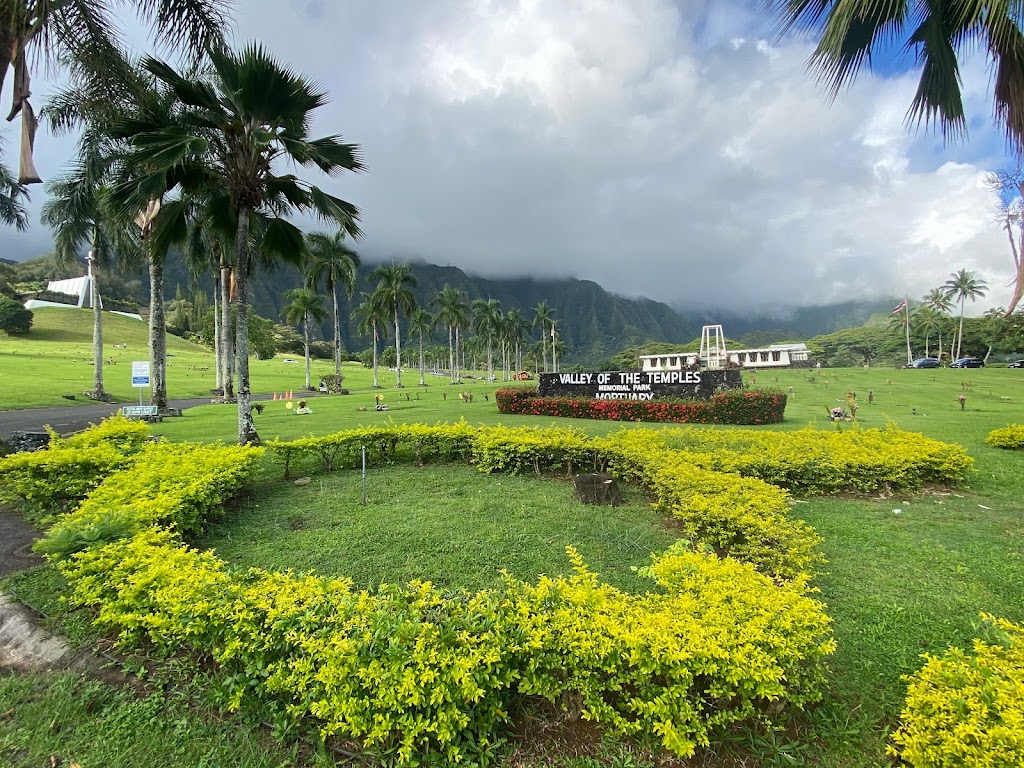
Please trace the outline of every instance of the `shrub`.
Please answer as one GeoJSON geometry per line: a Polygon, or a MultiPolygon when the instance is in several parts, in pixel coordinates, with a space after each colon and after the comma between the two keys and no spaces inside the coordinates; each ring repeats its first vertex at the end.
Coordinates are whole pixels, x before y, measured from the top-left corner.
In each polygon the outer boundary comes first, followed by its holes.
{"type": "Polygon", "coordinates": [[[990,432],[986,438],[987,443],[997,448],[1012,450],[1024,450],[1024,425],[1018,424],[1014,424],[1003,428],[996,429],[990,432]]]}
{"type": "Polygon", "coordinates": [[[30,330],[35,315],[18,301],[4,296],[0,296],[0,330],[5,331],[8,335],[27,334],[30,330]]]}
{"type": "Polygon", "coordinates": [[[822,661],[833,650],[828,619],[800,581],[781,588],[749,567],[677,549],[653,560],[649,572],[664,590],[639,597],[600,583],[570,549],[577,575],[569,579],[541,578],[535,586],[507,578],[505,590],[445,596],[428,583],[381,587],[377,592],[353,592],[348,582],[254,570],[231,574],[215,556],[187,549],[168,531],[149,530],[127,539],[82,552],[60,566],[74,587],[74,603],[99,606],[99,622],[120,631],[123,642],[147,639],[158,649],[192,648],[222,665],[229,705],[236,706],[253,697],[279,716],[282,728],[302,716],[319,719],[323,733],[355,738],[404,764],[435,750],[452,762],[495,744],[495,727],[508,721],[517,696],[537,695],[622,734],[649,734],[677,755],[688,756],[724,725],[763,714],[770,701],[800,705],[821,697],[822,661]]]}
{"type": "Polygon", "coordinates": [[[973,461],[962,447],[940,442],[921,435],[890,427],[886,429],[855,429],[839,432],[805,429],[787,433],[746,430],[721,431],[693,429],[673,429],[645,432],[645,438],[685,452],[689,460],[701,468],[759,478],[777,486],[812,494],[845,491],[869,492],[882,488],[918,488],[926,483],[959,484],[965,480],[973,461]]]}
{"type": "Polygon", "coordinates": [[[953,646],[940,657],[925,654],[926,664],[912,676],[903,678],[909,681],[908,692],[900,726],[892,738],[899,749],[889,749],[915,768],[950,768],[965,766],[973,768],[995,768],[1024,765],[1024,627],[983,614],[989,639],[975,639],[972,654],[953,646]]]}
{"type": "Polygon", "coordinates": [[[197,532],[208,518],[222,513],[224,504],[239,490],[254,468],[262,449],[231,446],[157,443],[147,446],[131,466],[111,475],[74,511],[60,518],[36,545],[37,552],[63,557],[101,543],[133,535],[152,526],[170,527],[181,532],[197,532]]]}
{"type": "Polygon", "coordinates": [[[715,394],[710,400],[683,400],[669,399],[647,400],[604,400],[538,396],[535,389],[510,388],[496,391],[495,399],[500,413],[522,415],[532,415],[613,420],[716,424],[766,424],[782,422],[786,403],[786,394],[776,390],[730,390],[715,394]]]}

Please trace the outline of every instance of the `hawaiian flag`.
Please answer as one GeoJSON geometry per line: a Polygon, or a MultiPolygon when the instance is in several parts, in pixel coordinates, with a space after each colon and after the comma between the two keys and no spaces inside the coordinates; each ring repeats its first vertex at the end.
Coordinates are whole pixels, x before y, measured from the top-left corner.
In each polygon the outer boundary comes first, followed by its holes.
{"type": "Polygon", "coordinates": [[[892,310],[891,314],[894,315],[898,314],[903,311],[907,306],[907,302],[905,298],[892,310]]]}

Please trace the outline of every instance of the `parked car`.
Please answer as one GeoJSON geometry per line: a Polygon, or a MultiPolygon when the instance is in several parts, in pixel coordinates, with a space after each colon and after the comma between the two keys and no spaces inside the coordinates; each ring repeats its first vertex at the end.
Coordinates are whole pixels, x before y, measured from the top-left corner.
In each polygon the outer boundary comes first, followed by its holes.
{"type": "Polygon", "coordinates": [[[1007,368],[1024,368],[1024,360],[1018,360],[1009,364],[1007,368]]]}
{"type": "Polygon", "coordinates": [[[922,358],[913,361],[910,367],[915,368],[936,368],[940,367],[940,361],[935,358],[922,358]]]}
{"type": "Polygon", "coordinates": [[[981,368],[985,366],[985,364],[983,360],[979,358],[961,358],[950,364],[950,367],[955,368],[981,368]]]}

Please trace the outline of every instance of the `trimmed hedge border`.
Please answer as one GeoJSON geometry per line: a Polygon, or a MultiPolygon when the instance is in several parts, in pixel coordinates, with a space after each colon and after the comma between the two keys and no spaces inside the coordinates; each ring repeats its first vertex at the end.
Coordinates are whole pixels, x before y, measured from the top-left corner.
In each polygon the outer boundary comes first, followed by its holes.
{"type": "Polygon", "coordinates": [[[602,400],[539,396],[535,388],[507,388],[496,391],[495,398],[499,412],[506,414],[547,416],[642,422],[672,422],[677,423],[755,425],[782,423],[786,404],[786,394],[780,390],[730,390],[714,394],[710,400],[682,400],[674,399],[642,400],[602,400]]]}
{"type": "MultiPolygon", "coordinates": [[[[230,708],[248,702],[285,732],[298,721],[314,719],[324,735],[357,740],[388,762],[408,765],[437,752],[450,762],[488,755],[518,696],[538,697],[622,736],[635,736],[680,756],[689,756],[732,722],[770,719],[781,705],[800,708],[821,698],[826,679],[825,659],[834,651],[829,619],[809,586],[809,573],[820,561],[812,528],[788,517],[789,494],[759,479],[700,467],[691,453],[630,430],[592,439],[576,430],[413,425],[362,429],[251,448],[181,444],[138,445],[138,426],[97,427],[103,436],[80,442],[83,453],[103,445],[121,455],[125,465],[110,477],[78,477],[90,491],[76,511],[60,515],[38,547],[57,563],[71,585],[73,603],[98,608],[97,623],[119,631],[123,643],[146,641],[167,654],[188,651],[220,667],[220,684],[230,708]],[[507,578],[502,589],[450,594],[422,582],[358,592],[345,580],[232,568],[213,555],[187,548],[179,532],[199,530],[253,474],[259,456],[268,449],[284,465],[315,460],[325,469],[355,465],[360,445],[369,445],[374,462],[468,460],[485,472],[570,472],[591,466],[643,484],[657,499],[657,508],[683,522],[684,537],[640,572],[653,580],[651,593],[627,594],[600,582],[572,547],[567,550],[577,575],[528,583],[507,578]]],[[[67,471],[69,458],[59,446],[46,462],[47,451],[28,468],[0,458],[0,480],[16,477],[27,494],[67,471]]],[[[953,445],[945,461],[936,461],[934,441],[921,442],[922,461],[957,481],[968,459],[953,445]]],[[[901,432],[910,464],[916,437],[901,432]]],[[[864,468],[848,457],[836,459],[854,474],[864,468]]],[[[735,431],[738,446],[760,432],[735,431]]],[[[832,436],[824,450],[838,452],[832,436]]],[[[736,469],[758,474],[765,466],[736,469]]]]}

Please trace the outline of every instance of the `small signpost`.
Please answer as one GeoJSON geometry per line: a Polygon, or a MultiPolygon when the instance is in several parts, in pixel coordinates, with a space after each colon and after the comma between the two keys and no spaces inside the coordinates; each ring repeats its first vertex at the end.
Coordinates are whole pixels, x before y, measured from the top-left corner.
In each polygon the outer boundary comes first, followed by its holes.
{"type": "Polygon", "coordinates": [[[133,361],[131,365],[132,387],[140,389],[140,407],[143,407],[143,389],[151,385],[150,370],[150,361],[133,361]]]}

